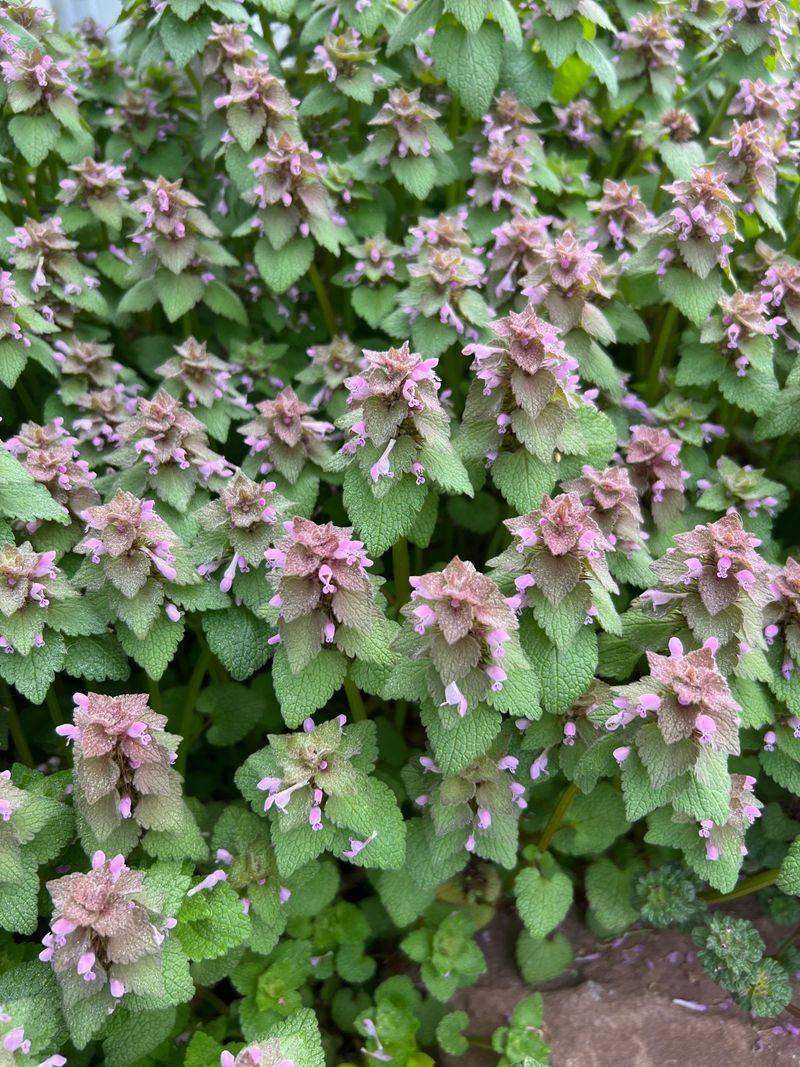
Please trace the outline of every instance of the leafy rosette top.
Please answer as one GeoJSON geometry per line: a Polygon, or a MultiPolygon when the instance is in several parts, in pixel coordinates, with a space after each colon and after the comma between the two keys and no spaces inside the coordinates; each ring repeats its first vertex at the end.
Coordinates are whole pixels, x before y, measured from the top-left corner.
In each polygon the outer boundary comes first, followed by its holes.
{"type": "Polygon", "coordinates": [[[349,236],[344,220],[335,210],[331,196],[324,183],[326,168],[319,151],[310,149],[304,141],[295,141],[288,132],[277,136],[270,132],[266,152],[248,164],[257,180],[243,197],[258,209],[258,217],[253,221],[278,252],[294,236],[308,237],[310,233],[316,240],[334,253],[338,253],[340,242],[349,236]]]}
{"type": "Polygon", "coordinates": [[[77,243],[64,234],[60,217],[56,216],[43,220],[27,219],[7,240],[14,247],[13,260],[16,269],[27,281],[30,290],[38,299],[46,299],[52,315],[59,324],[71,327],[75,307],[106,317],[107,313],[105,302],[96,290],[100,283],[93,271],[80,261],[76,253],[77,243]]]}
{"type": "Polygon", "coordinates": [[[431,756],[423,756],[406,766],[402,773],[408,794],[431,820],[436,836],[442,840],[441,848],[449,838],[453,850],[460,847],[484,859],[495,861],[510,869],[516,864],[519,814],[527,805],[524,797],[525,787],[514,779],[519,760],[506,754],[503,744],[495,743],[487,752],[455,775],[444,775],[431,756]]]}
{"type": "Polygon", "coordinates": [[[476,377],[471,384],[464,413],[465,441],[472,459],[481,454],[491,463],[501,451],[512,450],[520,444],[543,462],[551,462],[556,451],[573,451],[571,440],[579,430],[577,410],[579,406],[577,362],[568,355],[557,329],[537,315],[531,304],[521,314],[511,311],[508,316],[492,323],[490,328],[498,340],[492,344],[473,342],[464,348],[464,354],[473,356],[472,369],[476,377]],[[474,438],[475,448],[469,448],[474,438]]]}
{"type": "Polygon", "coordinates": [[[550,239],[548,229],[553,217],[545,216],[533,218],[525,214],[517,212],[512,215],[511,219],[492,230],[494,244],[488,254],[489,262],[489,286],[497,300],[504,300],[515,295],[523,279],[541,262],[550,239]]]}
{"type": "Polygon", "coordinates": [[[219,231],[201,209],[201,200],[184,188],[182,178],[172,182],[162,176],[154,180],[144,179],[145,193],[133,205],[143,220],[132,238],[143,254],[139,263],[134,265],[134,277],[144,277],[159,265],[176,274],[180,274],[196,259],[204,259],[209,247],[202,242],[219,236],[219,231]]]}
{"type": "Polygon", "coordinates": [[[560,331],[566,332],[579,327],[602,341],[614,340],[614,334],[603,313],[595,301],[611,298],[612,293],[607,284],[609,270],[600,254],[596,252],[597,242],[581,243],[572,231],[566,230],[563,234],[545,246],[541,261],[524,278],[525,286],[523,292],[536,305],[543,303],[551,320],[560,331]]]}
{"type": "Polygon", "coordinates": [[[765,634],[768,644],[772,645],[777,637],[782,634],[784,645],[784,653],[781,670],[785,679],[790,680],[797,664],[800,664],[800,562],[789,556],[782,568],[772,575],[771,590],[777,601],[770,605],[767,610],[770,621],[765,628],[765,634]]]}
{"type": "Polygon", "coordinates": [[[631,428],[631,440],[625,448],[627,465],[634,485],[640,494],[649,493],[652,516],[657,526],[666,527],[681,513],[685,505],[684,484],[689,475],[683,470],[680,457],[681,441],[675,438],[666,430],[644,425],[636,425],[631,428]]]}
{"type": "Polygon", "coordinates": [[[636,249],[641,246],[648,235],[655,221],[641,197],[638,186],[632,186],[625,180],[618,181],[608,178],[603,181],[603,194],[600,199],[589,202],[587,206],[596,213],[597,218],[588,231],[603,246],[611,243],[617,251],[623,252],[627,249],[636,249]]]}
{"type": "Polygon", "coordinates": [[[663,11],[635,13],[628,22],[628,28],[617,34],[616,45],[622,54],[619,58],[618,75],[627,79],[646,72],[649,76],[653,91],[667,100],[672,98],[677,77],[679,84],[684,80],[677,69],[685,41],[676,35],[676,28],[671,16],[663,11]]]}
{"type": "Polygon", "coordinates": [[[330,88],[324,91],[319,86],[314,98],[318,103],[314,111],[329,111],[337,104],[334,90],[348,98],[369,105],[379,89],[392,84],[398,79],[398,74],[388,66],[375,62],[379,51],[367,43],[356,29],[345,27],[342,32],[327,34],[321,44],[315,46],[308,67],[308,73],[324,74],[330,88]]]}
{"type": "Polygon", "coordinates": [[[128,467],[137,466],[146,476],[142,483],[151,485],[158,496],[181,510],[187,505],[198,483],[206,484],[212,477],[227,478],[233,473],[228,461],[209,447],[205,426],[174,397],[161,388],[151,400],[139,397],[136,413],[119,425],[118,430],[121,440],[130,444],[115,459],[118,464],[128,467]]]}
{"type": "Polygon", "coordinates": [[[215,440],[226,441],[231,419],[244,418],[247,408],[245,398],[238,393],[231,377],[239,369],[237,365],[222,360],[208,351],[207,342],[201,342],[190,336],[180,345],[174,346],[175,355],[157,368],[157,373],[168,382],[166,387],[169,392],[174,392],[192,409],[196,409],[198,416],[215,440]]]}
{"type": "Polygon", "coordinates": [[[770,524],[775,514],[786,506],[787,499],[785,485],[766,477],[764,469],[755,468],[749,464],[742,466],[723,455],[716,463],[717,480],[699,479],[696,487],[702,491],[697,502],[699,507],[718,513],[727,512],[732,508],[745,510],[750,521],[747,526],[760,531],[770,524]]]}
{"type": "MultiPolygon", "coordinates": [[[[419,344],[437,356],[459,335],[477,336],[474,327],[484,327],[489,319],[488,309],[476,290],[483,284],[484,270],[482,262],[474,256],[465,254],[460,247],[441,247],[437,244],[433,246],[423,245],[415,259],[408,263],[409,284],[399,297],[403,313],[412,324],[412,331],[419,344]],[[419,322],[430,318],[435,324],[431,333],[419,322]]],[[[400,325],[396,313],[386,326],[396,336],[400,325]]]]}
{"type": "Polygon", "coordinates": [[[35,649],[42,648],[51,635],[47,631],[69,629],[69,601],[78,596],[69,581],[55,565],[55,551],[35,552],[28,541],[18,546],[11,543],[0,544],[0,652],[8,654],[14,652],[26,657],[35,649]]]}
{"type": "Polygon", "coordinates": [[[771,306],[781,312],[788,319],[795,331],[800,333],[800,264],[777,253],[766,245],[759,243],[756,248],[766,261],[766,268],[759,285],[769,294],[771,306]]]}
{"type": "Polygon", "coordinates": [[[9,103],[14,113],[28,112],[36,108],[36,104],[45,103],[58,118],[60,103],[65,100],[74,103],[75,87],[70,78],[69,70],[70,60],[66,59],[58,60],[36,48],[29,50],[18,49],[12,43],[3,51],[8,57],[0,63],[0,72],[6,84],[9,103]]]}
{"type": "Polygon", "coordinates": [[[256,56],[253,38],[246,23],[223,23],[211,22],[211,29],[202,59],[202,71],[205,77],[215,74],[221,69],[229,80],[233,77],[236,64],[247,66],[256,56]]]}
{"type": "Polygon", "coordinates": [[[25,468],[36,482],[44,486],[55,500],[76,516],[80,516],[86,507],[99,503],[99,496],[92,483],[96,477],[75,446],[77,442],[63,427],[63,420],[59,419],[44,427],[32,422],[23,424],[17,434],[6,443],[5,447],[20,458],[25,468]]]}
{"type": "Polygon", "coordinates": [[[120,231],[124,219],[132,213],[128,204],[130,191],[126,183],[125,166],[107,161],[97,161],[87,156],[79,163],[73,164],[69,169],[76,176],[64,178],[59,182],[60,188],[59,200],[70,209],[65,216],[76,222],[83,224],[95,218],[115,231],[120,231]]]}
{"type": "Polygon", "coordinates": [[[108,1012],[128,993],[158,995],[163,992],[162,947],[168,930],[175,925],[174,919],[164,919],[158,892],[146,886],[144,873],[128,868],[120,854],[108,860],[102,851],[96,851],[92,858],[92,870],[87,873],[72,873],[46,883],[54,908],[50,931],[44,938],[45,947],[39,958],[51,963],[61,987],[66,1010],[90,997],[101,997],[108,1012]]]}
{"type": "Polygon", "coordinates": [[[357,471],[373,485],[376,497],[388,491],[394,478],[413,475],[418,485],[423,485],[428,475],[444,489],[451,487],[452,479],[460,474],[466,478],[449,439],[449,418],[442,405],[439,395],[441,381],[434,369],[438,364],[438,358],[425,359],[405,342],[399,347],[381,351],[365,350],[363,372],[345,380],[351,411],[340,423],[351,435],[339,453],[346,464],[355,456],[357,471]]]}
{"type": "MultiPolygon", "coordinates": [[[[142,641],[150,634],[156,634],[155,622],[165,601],[167,583],[171,597],[181,595],[178,585],[197,584],[200,580],[185,558],[185,550],[172,530],[155,511],[153,500],[142,500],[120,488],[109,503],[86,509],[83,516],[89,532],[74,550],[88,557],[79,570],[76,581],[90,590],[102,590],[106,600],[116,616],[142,641]]],[[[180,619],[180,613],[169,601],[164,609],[172,623],[180,619]]]]}
{"type": "Polygon", "coordinates": [[[492,562],[499,578],[512,579],[517,592],[510,601],[517,611],[531,606],[535,619],[557,646],[567,648],[582,625],[591,625],[596,618],[604,629],[618,633],[619,621],[610,594],[619,591],[608,570],[607,554],[613,552],[613,546],[604,534],[594,516],[594,509],[583,502],[576,492],[568,492],[551,498],[545,494],[540,508],[526,515],[504,521],[514,539],[513,544],[492,562]]]}
{"type": "Polygon", "coordinates": [[[777,172],[780,159],[793,155],[783,136],[761,120],[733,122],[728,139],[715,139],[714,143],[721,145],[726,151],[721,153],[714,166],[733,184],[744,186],[752,201],[745,205],[745,210],[756,210],[770,226],[774,219],[774,214],[765,202],[774,203],[776,199],[777,172]]]}
{"type": "Polygon", "coordinates": [[[97,841],[103,845],[123,821],[130,820],[133,830],[126,843],[130,849],[143,829],[169,830],[179,825],[183,812],[180,778],[172,766],[177,756],[176,750],[181,737],[165,732],[166,717],[150,709],[147,693],[109,696],[96,693],[75,693],[74,723],[57,727],[56,732],[74,743],[74,776],[77,806],[97,841]]]}
{"type": "Polygon", "coordinates": [[[681,616],[699,641],[713,636],[725,651],[734,642],[744,641],[748,647],[764,648],[765,607],[772,599],[769,568],[755,550],[762,541],[745,530],[738,513],[732,512],[717,521],[674,536],[674,543],[663,556],[650,565],[659,580],[659,587],[643,594],[642,599],[648,601],[656,612],[673,614],[677,622],[681,616]]]}
{"type": "Polygon", "coordinates": [[[637,493],[631,482],[628,470],[623,466],[611,466],[601,471],[587,465],[582,468],[581,476],[564,485],[568,492],[577,493],[585,503],[593,508],[593,517],[609,542],[616,550],[629,556],[642,549],[645,536],[642,530],[643,521],[637,493]]]}
{"type": "Polygon", "coordinates": [[[213,105],[218,109],[225,109],[230,135],[237,141],[244,151],[249,151],[260,137],[265,140],[270,133],[279,137],[284,133],[296,134],[297,130],[296,113],[295,107],[283,81],[270,72],[265,60],[260,57],[254,65],[234,64],[230,75],[228,91],[216,97],[213,105]]]}
{"type": "Polygon", "coordinates": [[[135,412],[137,402],[135,394],[126,390],[125,384],[119,383],[115,386],[102,389],[95,389],[80,393],[76,400],[76,405],[79,410],[79,417],[73,420],[72,426],[76,436],[85,448],[89,444],[98,452],[119,444],[120,438],[117,428],[135,412]]]}
{"type": "Polygon", "coordinates": [[[68,380],[61,383],[61,395],[69,404],[91,387],[101,388],[112,388],[125,374],[122,365],[113,359],[113,346],[85,339],[72,335],[65,338],[60,338],[55,342],[53,355],[62,377],[68,380]]]}
{"type": "Polygon", "coordinates": [[[674,206],[660,223],[662,231],[672,238],[672,243],[658,254],[660,262],[659,272],[664,273],[667,265],[678,253],[688,269],[702,279],[706,278],[715,266],[727,267],[729,256],[733,249],[732,242],[739,238],[736,228],[734,206],[739,200],[722,176],[709,167],[699,167],[693,171],[690,179],[676,181],[662,187],[674,197],[674,206]]]}
{"type": "Polygon", "coordinates": [[[425,197],[438,179],[439,173],[447,163],[446,154],[452,147],[450,140],[436,123],[440,113],[422,101],[420,89],[391,88],[387,99],[368,123],[378,129],[368,136],[370,143],[363,154],[364,162],[383,164],[388,162],[395,179],[414,196],[425,197]]]}
{"type": "MultiPolygon", "coordinates": [[[[638,758],[646,769],[653,789],[658,790],[688,772],[702,785],[709,786],[726,773],[727,756],[739,754],[739,707],[716,663],[717,641],[711,637],[700,649],[686,653],[677,637],[669,641],[669,657],[647,651],[650,674],[633,684],[614,687],[613,712],[605,717],[605,727],[610,730],[631,726],[638,758]]],[[[618,756],[627,770],[629,749],[622,748],[618,756]]],[[[718,801],[707,798],[698,803],[718,809],[718,801]]]]}
{"type": "Polygon", "coordinates": [[[222,592],[232,591],[252,608],[262,604],[265,598],[260,588],[261,580],[243,579],[244,575],[252,574],[263,567],[265,555],[275,536],[277,524],[288,509],[288,502],[275,491],[275,482],[255,482],[242,472],[238,472],[221,487],[218,498],[201,507],[196,514],[200,531],[192,544],[192,555],[198,565],[198,573],[209,579],[215,574],[222,592]]]}
{"type": "Polygon", "coordinates": [[[366,720],[348,725],[343,714],[316,726],[311,718],[305,721],[301,732],[283,735],[268,735],[268,746],[252,755],[237,773],[237,784],[257,812],[269,815],[279,874],[284,878],[327,849],[358,865],[395,869],[401,866],[405,855],[405,834],[402,818],[392,789],[371,775],[377,753],[374,724],[366,720]]]}
{"type": "Polygon", "coordinates": [[[367,635],[384,620],[375,602],[376,585],[366,571],[372,566],[361,541],[354,540],[352,528],[341,528],[329,523],[319,525],[307,519],[297,517],[283,524],[285,532],[265,554],[274,574],[275,594],[270,602],[277,611],[280,640],[293,672],[298,672],[314,660],[324,645],[335,645],[346,653],[351,652],[353,635],[367,635]]]}
{"type": "Polygon", "coordinates": [[[426,665],[426,685],[430,699],[439,708],[442,721],[452,723],[455,716],[463,718],[481,703],[502,690],[510,669],[525,665],[517,640],[518,623],[514,612],[493,581],[478,571],[471,562],[455,557],[442,571],[411,578],[412,600],[401,609],[407,621],[402,635],[395,647],[397,651],[426,665]]]}
{"type": "Polygon", "coordinates": [[[293,486],[309,462],[324,467],[331,454],[326,438],[333,429],[333,424],[314,417],[314,408],[300,400],[291,388],[287,386],[272,400],[261,401],[256,406],[257,416],[239,428],[250,450],[250,459],[245,461],[245,469],[250,473],[267,474],[274,469],[293,486]]]}
{"type": "Polygon", "coordinates": [[[356,374],[363,368],[363,358],[361,349],[345,336],[334,336],[328,344],[317,344],[310,347],[307,352],[311,363],[297,374],[298,380],[322,390],[321,399],[328,401],[347,378],[356,374]]]}

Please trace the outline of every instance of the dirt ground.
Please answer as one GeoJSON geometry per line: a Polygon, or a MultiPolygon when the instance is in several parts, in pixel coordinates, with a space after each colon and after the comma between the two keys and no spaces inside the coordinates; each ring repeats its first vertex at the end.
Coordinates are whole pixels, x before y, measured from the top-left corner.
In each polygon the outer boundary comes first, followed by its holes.
{"type": "MultiPolygon", "coordinates": [[[[543,987],[546,1037],[552,1048],[552,1067],[747,1067],[800,1067],[800,1021],[787,1015],[775,1020],[754,1020],[738,1009],[706,976],[696,959],[692,942],[679,934],[648,929],[632,930],[616,942],[599,942],[576,920],[569,917],[563,928],[576,950],[573,964],[558,980],[543,987]]],[[[480,936],[489,971],[477,985],[460,993],[451,1007],[462,1007],[470,1014],[473,1034],[489,1034],[506,1020],[517,1000],[532,991],[520,979],[512,953],[519,925],[513,911],[501,911],[480,936]]],[[[446,1067],[496,1067],[497,1054],[474,1049],[459,1059],[445,1060],[446,1067]]],[[[782,938],[780,931],[761,930],[770,949],[782,938]]]]}

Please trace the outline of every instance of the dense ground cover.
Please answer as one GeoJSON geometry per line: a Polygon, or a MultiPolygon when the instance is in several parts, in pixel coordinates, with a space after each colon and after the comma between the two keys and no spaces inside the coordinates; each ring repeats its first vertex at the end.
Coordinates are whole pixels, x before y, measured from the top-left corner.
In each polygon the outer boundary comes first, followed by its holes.
{"type": "Polygon", "coordinates": [[[556,977],[573,959],[562,921],[574,906],[599,938],[616,938],[637,922],[691,933],[706,973],[744,1009],[766,1019],[791,1006],[800,906],[800,563],[797,556],[800,394],[798,5],[777,0],[599,4],[591,0],[340,0],[161,0],[127,7],[121,47],[90,21],[67,34],[33,5],[0,6],[0,741],[12,758],[0,775],[0,1063],[300,1067],[376,1062],[421,1067],[489,1045],[502,1067],[548,1063],[540,998],[524,997],[494,1034],[477,1034],[451,999],[486,971],[480,936],[500,902],[514,899],[522,924],[516,964],[529,987],[556,977]],[[724,902],[750,893],[787,936],[770,954],[753,922],[727,914],[724,902]]]}

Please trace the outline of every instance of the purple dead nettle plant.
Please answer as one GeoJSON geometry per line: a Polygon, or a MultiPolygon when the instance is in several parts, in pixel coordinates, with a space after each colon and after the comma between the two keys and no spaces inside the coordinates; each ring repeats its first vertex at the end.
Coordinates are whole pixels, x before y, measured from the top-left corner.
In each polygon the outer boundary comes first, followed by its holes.
{"type": "Polygon", "coordinates": [[[271,1040],[251,1044],[236,1054],[224,1050],[220,1055],[220,1067],[296,1067],[296,1061],[282,1056],[280,1040],[271,1040]]]}
{"type": "Polygon", "coordinates": [[[516,855],[520,812],[526,810],[525,787],[516,777],[520,761],[508,752],[504,741],[498,741],[483,755],[455,775],[444,775],[433,757],[427,754],[414,759],[403,769],[403,778],[408,794],[431,822],[436,836],[444,841],[452,841],[451,851],[462,848],[468,853],[513,869],[516,855]]]}
{"type": "Polygon", "coordinates": [[[88,223],[94,217],[115,232],[120,232],[124,221],[134,217],[134,212],[129,204],[130,190],[126,183],[125,166],[87,157],[79,163],[73,164],[69,169],[73,176],[61,179],[59,199],[68,213],[67,217],[83,224],[88,223]]]}
{"type": "Polygon", "coordinates": [[[342,396],[341,387],[347,378],[357,374],[363,367],[363,357],[361,349],[346,336],[335,336],[326,344],[313,345],[306,351],[310,361],[297,375],[298,380],[314,388],[314,400],[312,406],[317,407],[334,399],[341,402],[342,396]]]}
{"type": "Polygon", "coordinates": [[[180,779],[173,767],[181,737],[165,732],[166,717],[153,711],[145,694],[131,694],[111,697],[96,693],[75,693],[73,723],[57,726],[56,733],[73,743],[75,796],[78,810],[101,846],[127,820],[141,832],[148,829],[169,830],[179,826],[184,813],[180,779]]]}
{"type": "Polygon", "coordinates": [[[18,546],[8,542],[0,545],[0,650],[6,654],[15,653],[19,656],[24,657],[45,646],[58,631],[69,628],[69,602],[78,596],[76,589],[55,562],[56,551],[36,552],[27,540],[18,546]]]}
{"type": "Polygon", "coordinates": [[[289,504],[275,489],[275,483],[270,481],[254,481],[238,470],[235,475],[220,488],[218,498],[200,507],[196,513],[198,532],[191,545],[191,553],[201,577],[215,580],[223,593],[231,592],[237,604],[243,602],[253,609],[263,606],[268,598],[263,576],[268,551],[274,540],[283,531],[280,522],[289,510],[289,504]]]}
{"type": "Polygon", "coordinates": [[[41,304],[40,310],[45,318],[55,321],[60,327],[71,328],[77,308],[83,308],[105,318],[107,311],[104,300],[96,291],[101,283],[95,272],[78,258],[78,243],[65,235],[59,215],[44,220],[28,219],[7,240],[13,247],[13,265],[21,277],[25,279],[30,291],[41,304]]]}
{"type": "Polygon", "coordinates": [[[575,491],[553,497],[545,496],[540,507],[529,514],[504,521],[514,541],[502,554],[490,562],[499,581],[513,584],[516,591],[510,601],[517,612],[530,608],[536,621],[560,647],[567,647],[582,625],[592,625],[595,620],[605,629],[618,633],[619,620],[610,595],[619,591],[608,569],[608,555],[614,551],[614,547],[595,519],[593,506],[584,503],[575,491]]]}
{"type": "Polygon", "coordinates": [[[86,509],[82,516],[88,533],[75,547],[76,552],[87,557],[75,577],[76,584],[88,591],[101,593],[109,611],[141,640],[146,637],[152,625],[163,611],[171,622],[178,622],[183,614],[173,601],[181,596],[180,587],[202,581],[189,563],[186,548],[168,525],[158,514],[153,500],[143,500],[119,488],[109,502],[86,509]]]}
{"type": "Polygon", "coordinates": [[[113,458],[116,464],[136,477],[135,485],[142,490],[150,489],[165,502],[181,509],[189,502],[198,486],[216,485],[233,474],[233,468],[225,457],[214,451],[209,445],[206,426],[179,401],[164,389],[160,389],[151,400],[141,396],[137,402],[136,412],[119,425],[118,434],[124,445],[113,458]]]}
{"type": "Polygon", "coordinates": [[[40,958],[51,965],[60,985],[64,1005],[68,1009],[89,998],[100,998],[106,1011],[112,1011],[130,994],[158,996],[163,991],[162,946],[177,920],[163,913],[163,892],[148,886],[143,872],[129,868],[121,854],[109,859],[99,850],[92,855],[92,869],[87,873],[72,873],[46,883],[53,902],[51,928],[44,938],[40,958]]]}
{"type": "Polygon", "coordinates": [[[532,304],[520,313],[510,312],[508,316],[492,323],[490,328],[495,337],[493,343],[470,342],[464,349],[464,354],[473,357],[472,370],[474,374],[463,415],[463,434],[459,445],[463,455],[473,458],[483,457],[490,466],[500,453],[521,446],[544,463],[550,462],[555,452],[574,452],[581,439],[578,410],[582,402],[577,374],[578,364],[567,352],[558,329],[538,316],[532,304]]]}
{"type": "Polygon", "coordinates": [[[683,511],[685,504],[685,484],[690,475],[681,464],[681,441],[670,434],[667,430],[645,425],[634,425],[631,429],[631,439],[624,448],[625,461],[635,488],[648,503],[653,519],[657,527],[666,527],[683,511]]]}
{"type": "Polygon", "coordinates": [[[360,647],[359,636],[364,637],[385,621],[376,596],[380,581],[368,573],[374,562],[367,557],[363,542],[354,538],[352,528],[341,528],[329,523],[320,525],[298,516],[283,523],[283,531],[266,553],[269,570],[269,585],[275,591],[269,602],[272,611],[268,613],[278,623],[278,633],[270,643],[281,643],[293,672],[300,671],[311,663],[324,646],[337,647],[346,654],[360,647]]]}
{"type": "MultiPolygon", "coordinates": [[[[716,774],[725,773],[728,756],[739,755],[739,707],[716,663],[717,640],[712,637],[699,649],[686,653],[680,639],[674,637],[669,640],[669,656],[647,651],[650,674],[634,683],[613,687],[613,702],[596,713],[604,716],[606,730],[622,729],[626,741],[631,738],[654,789],[661,789],[684,774],[708,787],[716,774]]],[[[614,752],[620,763],[626,765],[630,750],[624,747],[614,752]]]]}
{"type": "Polygon", "coordinates": [[[440,711],[440,717],[445,724],[455,716],[464,718],[471,710],[501,691],[511,669],[528,667],[517,638],[518,623],[514,611],[493,581],[475,569],[473,564],[455,557],[442,571],[411,578],[411,601],[401,609],[406,621],[403,632],[394,647],[400,654],[411,658],[425,668],[424,680],[428,698],[440,711]]]}
{"type": "Polygon", "coordinates": [[[251,452],[243,465],[244,470],[254,478],[276,472],[292,487],[302,475],[311,473],[315,467],[325,467],[332,453],[328,440],[334,428],[332,423],[316,417],[316,410],[310,405],[300,400],[292,388],[286,387],[273,399],[260,401],[255,406],[255,416],[238,428],[251,452]]]}
{"type": "MultiPolygon", "coordinates": [[[[67,508],[73,516],[80,517],[85,508],[101,502],[93,483],[97,474],[90,470],[88,462],[80,457],[80,452],[76,447],[78,440],[65,429],[62,417],[58,418],[45,427],[28,421],[22,425],[16,435],[5,443],[6,449],[21,459],[24,467],[37,483],[43,485],[57,503],[67,508]]],[[[29,532],[33,533],[37,524],[28,524],[29,532]]]]}
{"type": "Polygon", "coordinates": [[[689,532],[674,535],[674,543],[661,558],[652,563],[651,567],[660,584],[646,592],[639,599],[659,615],[667,614],[676,630],[686,625],[697,640],[715,639],[728,669],[733,667],[738,656],[754,649],[765,649],[765,609],[775,596],[771,590],[770,569],[758,552],[762,540],[746,531],[738,514],[734,511],[715,522],[697,526],[689,532]]]}
{"type": "Polygon", "coordinates": [[[435,371],[439,359],[425,358],[412,350],[408,341],[399,347],[381,351],[364,350],[364,370],[345,381],[349,411],[338,423],[348,436],[336,459],[336,466],[350,467],[372,494],[378,497],[388,492],[402,480],[412,480],[422,487],[430,480],[446,490],[458,485],[471,493],[466,473],[450,441],[450,420],[440,397],[441,381],[435,371]]]}

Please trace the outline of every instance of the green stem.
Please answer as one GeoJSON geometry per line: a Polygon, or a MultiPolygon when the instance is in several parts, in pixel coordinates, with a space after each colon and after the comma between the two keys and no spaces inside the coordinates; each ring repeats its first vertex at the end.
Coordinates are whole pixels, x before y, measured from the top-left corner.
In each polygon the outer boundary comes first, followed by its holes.
{"type": "Polygon", "coordinates": [[[623,156],[626,150],[630,145],[628,134],[635,119],[635,112],[632,112],[631,116],[617,135],[617,140],[608,163],[600,175],[601,179],[607,177],[614,178],[616,174],[623,156]]]}
{"type": "Polygon", "coordinates": [[[176,768],[181,775],[185,775],[185,770],[189,745],[189,739],[192,723],[192,719],[202,684],[210,662],[210,654],[207,647],[201,649],[188,683],[182,711],[179,733],[183,739],[179,753],[176,768]]]}
{"type": "MultiPolygon", "coordinates": [[[[461,120],[461,104],[459,96],[453,96],[450,102],[448,124],[448,134],[454,149],[459,136],[461,120]]],[[[446,205],[450,208],[455,207],[459,200],[459,182],[456,178],[448,187],[446,191],[446,205]]]]}
{"type": "Polygon", "coordinates": [[[34,190],[29,180],[29,174],[27,165],[23,159],[19,159],[15,164],[15,171],[18,187],[24,208],[29,216],[38,220],[40,216],[34,190]]]}
{"type": "Polygon", "coordinates": [[[745,879],[732,891],[724,894],[712,891],[701,894],[701,898],[708,903],[721,903],[735,900],[757,892],[774,884],[778,878],[779,872],[778,867],[760,872],[745,879]]]}
{"type": "Polygon", "coordinates": [[[570,783],[561,796],[538,842],[539,851],[546,851],[550,844],[553,837],[559,828],[571,804],[578,792],[578,786],[574,783],[570,783]]]}
{"type": "Polygon", "coordinates": [[[709,138],[713,135],[724,118],[730,103],[734,95],[738,90],[738,83],[730,86],[720,99],[718,106],[703,136],[704,143],[708,142],[709,138]]]}
{"type": "Polygon", "coordinates": [[[0,691],[3,703],[7,709],[9,721],[9,731],[16,751],[20,761],[30,767],[34,767],[34,760],[18,715],[11,691],[5,682],[0,682],[0,691]]]}
{"type": "Polygon", "coordinates": [[[352,678],[348,668],[343,684],[351,716],[354,721],[360,721],[367,718],[367,714],[364,705],[361,693],[352,678]]]}
{"type": "Polygon", "coordinates": [[[659,388],[659,374],[664,362],[665,356],[680,315],[679,310],[673,305],[669,305],[664,315],[649,370],[647,385],[647,398],[649,403],[654,403],[658,396],[659,388]]]}
{"type": "Polygon", "coordinates": [[[312,262],[308,269],[308,275],[311,281],[317,297],[327,329],[331,338],[337,335],[337,328],[336,319],[328,292],[322,279],[314,262],[312,262]]]}
{"type": "Polygon", "coordinates": [[[52,721],[55,727],[59,726],[65,721],[60,708],[56,692],[53,685],[48,690],[46,696],[46,702],[50,715],[52,721]]]}
{"type": "Polygon", "coordinates": [[[408,544],[405,537],[401,537],[392,547],[392,552],[395,598],[395,604],[398,610],[409,601],[411,592],[409,579],[410,571],[408,544]]]}
{"type": "Polygon", "coordinates": [[[200,102],[202,95],[202,87],[197,76],[189,63],[184,69],[187,77],[198,97],[198,101],[200,102]]]}

